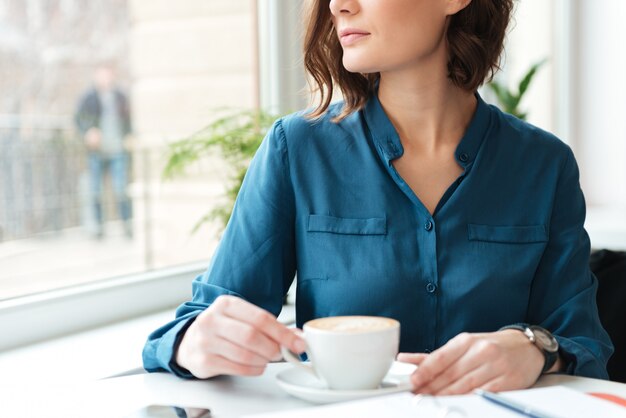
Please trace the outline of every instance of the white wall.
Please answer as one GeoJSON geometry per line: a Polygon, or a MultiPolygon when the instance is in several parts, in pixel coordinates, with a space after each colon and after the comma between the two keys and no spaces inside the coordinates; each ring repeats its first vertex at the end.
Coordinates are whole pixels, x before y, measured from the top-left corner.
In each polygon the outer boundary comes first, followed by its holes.
{"type": "Polygon", "coordinates": [[[579,72],[578,95],[575,124],[576,130],[577,155],[581,168],[583,185],[589,205],[624,209],[622,215],[626,219],[626,122],[626,84],[623,79],[626,66],[626,26],[623,21],[626,14],[626,0],[588,0],[579,2],[579,8],[576,45],[578,49],[576,64],[579,72]]]}
{"type": "Polygon", "coordinates": [[[539,61],[547,58],[548,62],[541,68],[535,77],[521,105],[522,110],[528,111],[528,121],[533,124],[549,131],[554,132],[557,126],[555,111],[555,103],[556,89],[554,73],[556,66],[554,58],[555,43],[553,25],[555,2],[551,0],[525,0],[516,2],[516,8],[506,41],[503,70],[500,77],[510,85],[516,87],[521,79],[532,65],[539,61]]]}
{"type": "Polygon", "coordinates": [[[590,207],[603,207],[626,212],[626,125],[622,121],[626,113],[626,83],[621,81],[626,63],[626,46],[622,45],[626,37],[626,28],[621,20],[626,14],[626,0],[525,0],[519,2],[507,41],[503,72],[499,77],[514,86],[531,64],[546,57],[550,61],[539,72],[522,104],[523,109],[528,109],[530,122],[555,134],[573,147],[581,170],[581,183],[590,207]]]}

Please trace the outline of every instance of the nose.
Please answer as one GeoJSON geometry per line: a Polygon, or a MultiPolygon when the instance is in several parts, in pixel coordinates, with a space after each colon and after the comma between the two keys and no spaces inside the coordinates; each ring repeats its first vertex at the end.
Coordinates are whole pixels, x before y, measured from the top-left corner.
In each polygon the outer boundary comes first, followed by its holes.
{"type": "Polygon", "coordinates": [[[359,5],[357,0],[331,0],[329,5],[330,9],[332,15],[336,17],[341,14],[345,15],[346,14],[353,14],[357,13],[359,5]]]}

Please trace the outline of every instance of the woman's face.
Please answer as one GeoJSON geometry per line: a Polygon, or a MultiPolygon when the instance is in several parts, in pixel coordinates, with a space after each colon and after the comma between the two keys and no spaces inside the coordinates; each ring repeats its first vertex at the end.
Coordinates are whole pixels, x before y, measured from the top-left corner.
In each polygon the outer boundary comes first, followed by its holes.
{"type": "Polygon", "coordinates": [[[434,56],[443,57],[445,66],[445,33],[447,16],[463,8],[455,9],[454,5],[462,0],[330,0],[330,8],[333,22],[343,49],[343,65],[348,71],[362,73],[384,72],[411,67],[425,61],[434,56]]]}

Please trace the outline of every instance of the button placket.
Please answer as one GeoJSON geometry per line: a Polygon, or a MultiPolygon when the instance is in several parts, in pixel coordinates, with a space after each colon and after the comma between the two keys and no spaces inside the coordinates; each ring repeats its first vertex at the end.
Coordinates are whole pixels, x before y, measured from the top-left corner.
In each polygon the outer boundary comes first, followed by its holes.
{"type": "MultiPolygon", "coordinates": [[[[437,226],[435,220],[431,214],[427,214],[423,211],[419,211],[418,217],[421,221],[421,226],[418,226],[417,232],[419,244],[420,258],[423,261],[421,265],[419,291],[425,299],[424,301],[432,312],[436,313],[438,306],[437,284],[438,280],[437,257],[437,237],[436,230],[437,226]]],[[[425,339],[425,346],[431,348],[435,346],[437,327],[436,321],[437,315],[426,323],[424,328],[429,330],[429,338],[425,339]]]]}

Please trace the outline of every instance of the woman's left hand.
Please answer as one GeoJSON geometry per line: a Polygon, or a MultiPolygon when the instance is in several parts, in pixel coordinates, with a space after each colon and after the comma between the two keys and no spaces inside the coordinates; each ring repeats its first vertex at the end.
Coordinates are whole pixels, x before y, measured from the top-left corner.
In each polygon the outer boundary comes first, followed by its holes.
{"type": "Polygon", "coordinates": [[[479,388],[490,391],[525,389],[533,385],[540,375],[545,361],[542,353],[522,332],[515,330],[505,330],[491,333],[459,334],[442,347],[430,354],[415,353],[417,354],[401,353],[397,356],[399,361],[415,364],[419,366],[410,378],[414,388],[414,392],[435,395],[465,394],[479,388]]]}

